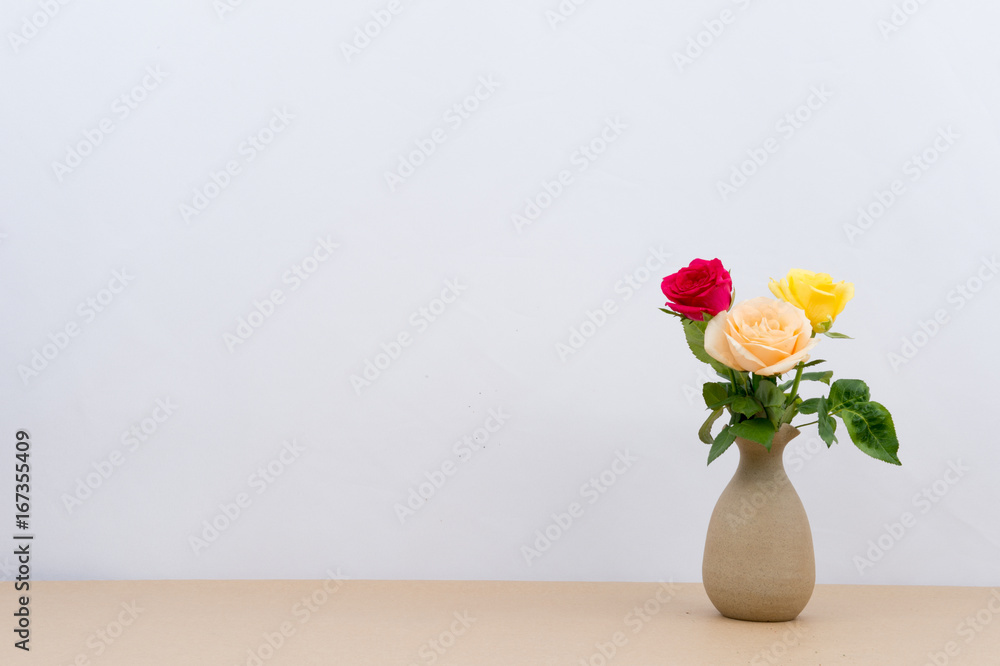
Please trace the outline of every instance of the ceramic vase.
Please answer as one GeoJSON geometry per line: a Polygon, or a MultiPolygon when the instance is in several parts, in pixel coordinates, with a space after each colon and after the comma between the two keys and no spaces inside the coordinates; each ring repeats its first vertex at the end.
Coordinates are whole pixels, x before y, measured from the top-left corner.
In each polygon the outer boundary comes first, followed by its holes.
{"type": "Polygon", "coordinates": [[[783,453],[786,446],[800,431],[785,423],[775,435],[769,452],[762,444],[739,438],[734,441],[741,453],[738,468],[717,502],[709,524],[703,560],[703,582],[710,600],[722,615],[734,619],[756,621],[789,621],[797,617],[811,597],[815,582],[815,561],[810,527],[805,510],[784,469],[783,453]]]}

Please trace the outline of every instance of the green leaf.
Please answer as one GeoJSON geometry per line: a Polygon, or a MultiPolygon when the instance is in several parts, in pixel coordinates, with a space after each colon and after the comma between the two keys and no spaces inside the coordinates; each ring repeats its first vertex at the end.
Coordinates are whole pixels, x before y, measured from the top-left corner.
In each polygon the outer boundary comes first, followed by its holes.
{"type": "Polygon", "coordinates": [[[818,400],[816,413],[818,417],[818,432],[822,440],[827,444],[828,448],[838,440],[835,435],[836,427],[836,422],[829,412],[827,400],[825,397],[821,397],[816,400],[818,400]]]}
{"type": "Polygon", "coordinates": [[[802,379],[822,382],[829,385],[833,375],[833,371],[827,371],[823,372],[817,372],[803,373],[802,379]]]}
{"type": "Polygon", "coordinates": [[[704,326],[708,324],[688,319],[684,319],[683,324],[686,340],[690,349],[695,356],[699,360],[708,364],[719,373],[723,373],[728,376],[729,368],[709,355],[704,347],[704,326]]]}
{"type": "Polygon", "coordinates": [[[751,417],[763,410],[763,406],[754,398],[749,396],[735,396],[730,404],[730,408],[733,413],[737,413],[747,417],[751,417]]]}
{"type": "Polygon", "coordinates": [[[803,364],[803,368],[807,368],[818,364],[826,362],[826,361],[822,359],[817,359],[819,360],[814,360],[807,363],[803,364]]]}
{"type": "Polygon", "coordinates": [[[825,335],[830,338],[839,339],[853,339],[852,337],[845,334],[840,333],[836,332],[828,331],[823,333],[825,335]]]}
{"type": "Polygon", "coordinates": [[[797,411],[797,407],[801,404],[801,398],[796,398],[795,402],[786,406],[781,415],[779,422],[779,428],[781,423],[790,423],[797,411]]]}
{"type": "Polygon", "coordinates": [[[843,421],[855,445],[862,451],[872,457],[894,465],[902,465],[897,456],[899,445],[891,415],[887,409],[878,402],[856,402],[843,407],[838,414],[843,421]]]}
{"type": "Polygon", "coordinates": [[[785,395],[775,384],[770,381],[760,381],[755,392],[755,397],[763,406],[769,420],[774,426],[776,430],[779,425],[784,406],[785,395]]]}
{"type": "Polygon", "coordinates": [[[751,384],[752,375],[745,371],[741,371],[731,370],[731,376],[735,376],[736,382],[735,386],[744,391],[744,392],[748,391],[751,384]]]}
{"type": "Polygon", "coordinates": [[[712,382],[708,382],[703,385],[703,397],[708,408],[711,409],[716,409],[726,402],[728,395],[728,383],[712,382]]]}
{"type": "Polygon", "coordinates": [[[764,407],[773,406],[781,406],[784,402],[784,394],[775,384],[769,381],[762,381],[758,383],[755,393],[755,396],[761,403],[764,407]]]}
{"type": "Polygon", "coordinates": [[[767,450],[770,451],[772,440],[777,429],[768,419],[762,418],[753,418],[728,427],[735,434],[733,435],[764,445],[767,450]]]}
{"type": "Polygon", "coordinates": [[[811,398],[803,401],[799,408],[799,412],[803,414],[812,414],[817,413],[820,405],[821,398],[811,398]]]}
{"type": "Polygon", "coordinates": [[[714,410],[699,429],[699,437],[701,441],[707,444],[713,444],[713,439],[711,433],[711,429],[717,419],[721,416],[725,409],[721,407],[714,410]]]}
{"type": "Polygon", "coordinates": [[[867,402],[870,398],[870,391],[867,385],[862,380],[852,379],[839,379],[832,384],[828,400],[829,412],[834,413],[839,412],[843,407],[858,402],[867,402]]]}
{"type": "MultiPolygon", "coordinates": [[[[808,381],[819,381],[829,385],[831,379],[833,375],[833,371],[827,371],[823,372],[804,372],[801,377],[801,380],[808,381]]],[[[794,379],[792,379],[783,383],[780,387],[782,391],[789,389],[794,383],[794,379]]]]}
{"type": "Polygon", "coordinates": [[[732,427],[727,425],[722,430],[715,438],[710,449],[708,460],[708,465],[725,452],[734,441],[736,436],[733,431],[732,427]]]}
{"type": "Polygon", "coordinates": [[[659,308],[660,311],[665,313],[676,317],[683,320],[685,317],[679,313],[675,312],[675,311],[663,308],[659,308]]]}

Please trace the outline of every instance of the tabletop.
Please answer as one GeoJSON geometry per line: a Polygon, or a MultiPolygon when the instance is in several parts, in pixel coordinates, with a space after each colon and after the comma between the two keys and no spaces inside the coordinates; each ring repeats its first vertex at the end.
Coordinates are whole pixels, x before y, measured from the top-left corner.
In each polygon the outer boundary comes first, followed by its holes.
{"type": "MultiPolygon", "coordinates": [[[[328,578],[320,580],[32,581],[28,595],[28,652],[15,647],[19,618],[7,610],[7,644],[0,649],[3,664],[89,665],[200,664],[239,666],[338,664],[363,665],[551,665],[592,666],[719,664],[825,664],[995,665],[1000,663],[1000,588],[962,587],[817,585],[809,605],[794,622],[756,623],[725,619],[712,607],[700,583],[674,583],[343,580],[332,571],[328,578]]],[[[5,582],[5,608],[18,610],[21,593],[5,582]]]]}

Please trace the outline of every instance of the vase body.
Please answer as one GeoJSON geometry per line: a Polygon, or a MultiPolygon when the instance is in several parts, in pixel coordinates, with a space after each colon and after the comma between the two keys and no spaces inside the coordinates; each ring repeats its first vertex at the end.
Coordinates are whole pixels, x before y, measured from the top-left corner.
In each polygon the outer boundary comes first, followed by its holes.
{"type": "Polygon", "coordinates": [[[756,621],[788,621],[796,618],[810,599],[815,583],[815,561],[810,527],[804,507],[785,473],[782,457],[785,447],[800,431],[785,423],[774,436],[770,452],[761,444],[738,438],[734,440],[740,451],[739,465],[734,476],[718,500],[709,523],[703,562],[703,583],[713,605],[727,618],[756,621]]]}

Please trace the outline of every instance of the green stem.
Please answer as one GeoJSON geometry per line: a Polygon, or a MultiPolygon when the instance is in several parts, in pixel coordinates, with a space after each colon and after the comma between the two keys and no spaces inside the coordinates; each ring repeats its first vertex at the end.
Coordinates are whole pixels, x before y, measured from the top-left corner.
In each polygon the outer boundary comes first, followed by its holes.
{"type": "Polygon", "coordinates": [[[799,387],[804,366],[804,363],[800,362],[796,367],[796,373],[791,392],[788,404],[794,404],[795,400],[797,396],[797,392],[799,387]]]}
{"type": "Polygon", "coordinates": [[[742,373],[730,368],[730,374],[734,389],[741,388],[745,389],[745,384],[742,375],[742,373]],[[739,380],[736,378],[739,377],[739,380]]]}
{"type": "MultiPolygon", "coordinates": [[[[804,367],[804,362],[801,361],[796,367],[796,373],[788,404],[794,404],[799,387],[804,367]]],[[[810,338],[814,338],[817,334],[813,331],[810,338]]]]}
{"type": "Polygon", "coordinates": [[[798,429],[811,425],[818,423],[818,420],[815,421],[806,423],[793,426],[797,429],[798,429]]]}

